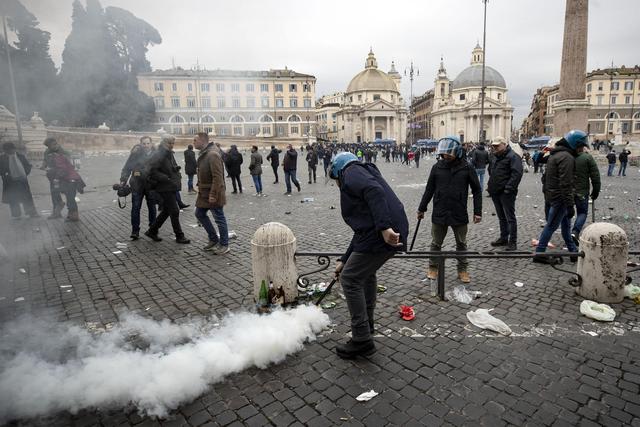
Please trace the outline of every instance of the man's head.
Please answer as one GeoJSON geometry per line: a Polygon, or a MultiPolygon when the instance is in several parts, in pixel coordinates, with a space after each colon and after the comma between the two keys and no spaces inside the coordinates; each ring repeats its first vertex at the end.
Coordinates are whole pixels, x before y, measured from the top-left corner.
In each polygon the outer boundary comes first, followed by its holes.
{"type": "Polygon", "coordinates": [[[338,179],[347,165],[348,165],[359,160],[353,153],[347,152],[339,153],[331,163],[329,167],[329,177],[332,179],[338,179]]]}
{"type": "Polygon", "coordinates": [[[166,135],[162,137],[161,142],[160,144],[166,149],[170,151],[172,151],[174,147],[175,143],[175,137],[168,135],[166,135]]]}
{"type": "Polygon", "coordinates": [[[292,150],[293,148],[291,144],[288,144],[287,146],[287,150],[292,150]]]}
{"type": "Polygon", "coordinates": [[[16,153],[16,147],[14,143],[10,142],[5,142],[2,147],[4,152],[9,155],[12,155],[16,153]]]}
{"type": "Polygon", "coordinates": [[[44,144],[48,149],[52,150],[56,150],[59,146],[55,138],[51,137],[49,137],[44,140],[44,144]]]}
{"type": "Polygon", "coordinates": [[[584,147],[588,145],[588,138],[586,133],[580,130],[574,129],[565,134],[563,138],[568,146],[573,150],[577,150],[578,147],[584,147]]]}
{"type": "Polygon", "coordinates": [[[140,145],[145,149],[150,149],[152,144],[152,139],[148,136],[142,136],[140,139],[140,145]]]}
{"type": "Polygon", "coordinates": [[[458,138],[454,136],[450,136],[439,139],[436,154],[441,156],[446,161],[452,161],[458,158],[462,158],[463,152],[464,150],[458,138]]]}
{"type": "Polygon", "coordinates": [[[273,145],[272,144],[271,149],[275,149],[275,146],[273,145]]]}
{"type": "Polygon", "coordinates": [[[254,145],[251,148],[251,152],[256,152],[258,151],[258,147],[254,145]]]}
{"type": "Polygon", "coordinates": [[[504,152],[508,146],[507,142],[506,141],[503,137],[499,136],[496,136],[491,143],[491,147],[494,153],[496,154],[500,154],[504,152]]]}
{"type": "Polygon", "coordinates": [[[209,137],[207,133],[203,132],[199,132],[194,138],[193,143],[194,147],[199,150],[201,150],[208,145],[209,141],[209,137]]]}

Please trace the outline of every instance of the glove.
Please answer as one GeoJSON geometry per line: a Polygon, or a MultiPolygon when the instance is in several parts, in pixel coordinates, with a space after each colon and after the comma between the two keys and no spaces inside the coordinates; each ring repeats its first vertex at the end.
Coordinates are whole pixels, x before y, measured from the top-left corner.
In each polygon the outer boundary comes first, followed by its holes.
{"type": "Polygon", "coordinates": [[[570,218],[574,217],[575,215],[575,208],[573,204],[568,206],[567,207],[567,217],[570,218]]]}

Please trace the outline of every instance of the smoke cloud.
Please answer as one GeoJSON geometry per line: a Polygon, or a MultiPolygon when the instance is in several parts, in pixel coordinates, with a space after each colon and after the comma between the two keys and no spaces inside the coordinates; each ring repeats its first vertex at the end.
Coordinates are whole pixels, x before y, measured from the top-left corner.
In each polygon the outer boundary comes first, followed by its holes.
{"type": "Polygon", "coordinates": [[[121,316],[122,322],[102,333],[93,333],[79,326],[43,320],[20,319],[4,326],[0,334],[0,424],[15,419],[46,415],[66,409],[74,413],[84,408],[113,408],[134,404],[142,414],[162,417],[181,404],[193,400],[206,391],[211,384],[221,381],[225,376],[253,366],[260,368],[283,361],[286,356],[301,350],[304,342],[315,340],[316,334],[331,323],[328,316],[314,306],[302,306],[289,310],[277,310],[266,316],[245,312],[227,315],[223,320],[203,319],[180,325],[167,321],[155,321],[132,314],[121,316]]]}

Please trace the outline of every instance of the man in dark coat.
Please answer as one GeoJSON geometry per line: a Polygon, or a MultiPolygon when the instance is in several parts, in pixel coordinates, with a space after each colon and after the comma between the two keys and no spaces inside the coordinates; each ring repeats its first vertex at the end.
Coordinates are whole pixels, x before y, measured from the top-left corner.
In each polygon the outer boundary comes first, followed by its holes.
{"type": "Polygon", "coordinates": [[[280,154],[282,150],[278,149],[273,145],[272,144],[270,153],[267,155],[266,159],[271,162],[271,165],[274,173],[275,179],[276,180],[272,183],[275,184],[279,182],[278,176],[279,158],[279,154],[280,154]]]}
{"type": "Polygon", "coordinates": [[[627,168],[629,152],[624,148],[623,149],[621,153],[620,153],[618,158],[620,163],[618,175],[619,176],[623,175],[621,176],[625,177],[626,175],[626,168],[627,168]]]}
{"type": "Polygon", "coordinates": [[[147,203],[149,227],[155,221],[157,216],[156,203],[146,185],[145,169],[152,153],[151,138],[147,136],[140,137],[140,143],[135,145],[132,149],[128,158],[121,172],[120,184],[125,185],[128,181],[131,188],[132,201],[131,202],[131,221],[132,229],[130,237],[133,240],[138,240],[140,228],[140,219],[142,203],[145,198],[147,203]]]}
{"type": "MultiPolygon", "coordinates": [[[[544,253],[553,234],[561,225],[561,233],[569,252],[576,252],[577,248],[571,236],[571,218],[575,215],[574,200],[574,184],[576,148],[588,145],[587,134],[580,130],[572,130],[556,143],[556,147],[551,152],[547,164],[545,174],[543,178],[543,189],[545,201],[550,206],[546,224],[540,236],[533,262],[542,263],[549,263],[550,259],[544,253]]],[[[570,259],[575,262],[578,258],[574,256],[570,259]]]]}
{"type": "Polygon", "coordinates": [[[11,215],[13,219],[21,219],[23,207],[25,215],[35,218],[39,216],[35,208],[27,177],[30,172],[32,167],[24,155],[17,153],[15,143],[7,142],[3,144],[3,152],[0,156],[0,174],[3,182],[2,203],[10,204],[11,215]]]}
{"type": "Polygon", "coordinates": [[[510,147],[503,137],[496,137],[492,143],[493,154],[489,168],[490,177],[487,188],[489,194],[492,198],[499,221],[500,231],[500,237],[490,244],[495,247],[506,246],[507,251],[517,251],[517,221],[515,213],[515,205],[518,188],[523,174],[522,159],[510,147]]]}
{"type": "Polygon", "coordinates": [[[482,192],[484,189],[484,179],[486,168],[489,163],[489,155],[483,142],[479,143],[473,151],[470,156],[470,163],[474,168],[478,177],[480,185],[482,192]]]}
{"type": "Polygon", "coordinates": [[[301,187],[296,177],[297,163],[297,158],[298,154],[296,150],[289,144],[283,160],[283,168],[285,175],[286,192],[285,195],[291,195],[291,182],[292,180],[299,193],[301,191],[301,187]]]}
{"type": "MultiPolygon", "coordinates": [[[[437,154],[442,158],[432,167],[424,193],[418,209],[417,218],[422,219],[430,201],[433,199],[432,224],[432,236],[431,251],[440,251],[449,227],[453,230],[457,251],[467,251],[466,239],[469,220],[467,212],[468,191],[470,187],[473,195],[474,223],[480,223],[482,212],[482,193],[476,172],[472,166],[463,158],[463,149],[457,137],[452,136],[439,139],[437,154]]],[[[467,258],[461,257],[458,261],[458,278],[464,283],[470,283],[467,258]]],[[[438,273],[437,259],[430,259],[429,263],[428,278],[432,280],[436,280],[438,273]]]]}
{"type": "Polygon", "coordinates": [[[68,154],[58,143],[54,137],[49,137],[45,139],[44,144],[47,148],[44,154],[44,158],[42,169],[46,169],[46,175],[50,182],[51,195],[53,206],[53,212],[47,219],[55,219],[62,218],[61,213],[65,205],[62,198],[62,193],[65,196],[68,215],[65,221],[74,222],[80,221],[78,207],[76,200],[76,191],[82,194],[85,186],[83,181],[70,160],[68,154]]]}
{"type": "Polygon", "coordinates": [[[185,173],[188,178],[188,192],[191,194],[195,193],[193,185],[193,178],[197,171],[197,163],[193,145],[188,145],[187,150],[184,151],[185,173]]]}
{"type": "Polygon", "coordinates": [[[149,162],[147,169],[147,182],[150,190],[156,191],[162,202],[162,210],[155,221],[145,233],[146,236],[157,242],[162,240],[158,235],[159,230],[167,219],[170,218],[177,243],[186,244],[190,243],[190,240],[185,238],[179,219],[180,210],[176,198],[176,193],[179,189],[181,184],[181,179],[180,168],[177,164],[174,157],[173,150],[175,142],[175,138],[171,136],[164,136],[158,148],[149,162]]]}
{"type": "Polygon", "coordinates": [[[309,178],[308,183],[311,184],[313,179],[313,183],[316,183],[316,172],[318,161],[318,156],[315,148],[310,148],[307,152],[306,159],[308,166],[308,172],[309,178]]]}
{"type": "Polygon", "coordinates": [[[345,152],[337,155],[330,167],[330,178],[337,180],[340,193],[341,212],[344,220],[355,233],[346,252],[336,266],[335,274],[340,280],[351,317],[351,338],[346,344],[336,346],[336,352],[340,358],[353,358],[359,355],[371,355],[376,351],[372,337],[374,330],[374,313],[377,292],[376,271],[399,250],[406,250],[408,231],[408,222],[402,203],[384,179],[375,165],[361,163],[354,154],[345,152]]]}
{"type": "Polygon", "coordinates": [[[323,159],[323,165],[325,176],[326,178],[328,175],[328,168],[331,162],[331,159],[333,154],[333,150],[329,147],[327,147],[324,152],[323,159]]]}
{"type": "Polygon", "coordinates": [[[232,181],[233,190],[232,194],[237,194],[239,189],[239,194],[243,193],[241,181],[240,180],[241,166],[243,162],[243,156],[238,150],[236,145],[232,145],[227,153],[225,160],[225,164],[227,172],[230,177],[232,181]]]}
{"type": "Polygon", "coordinates": [[[616,157],[615,150],[611,150],[607,155],[606,157],[608,161],[608,167],[607,176],[612,176],[615,168],[616,162],[616,157]]]}

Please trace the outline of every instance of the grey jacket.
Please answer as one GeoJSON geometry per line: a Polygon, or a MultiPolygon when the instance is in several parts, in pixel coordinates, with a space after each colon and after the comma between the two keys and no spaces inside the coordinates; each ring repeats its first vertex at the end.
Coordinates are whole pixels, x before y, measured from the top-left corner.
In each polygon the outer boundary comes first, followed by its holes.
{"type": "Polygon", "coordinates": [[[252,153],[251,154],[250,159],[249,170],[251,175],[261,175],[262,173],[262,167],[263,159],[261,154],[257,151],[252,153]]]}

